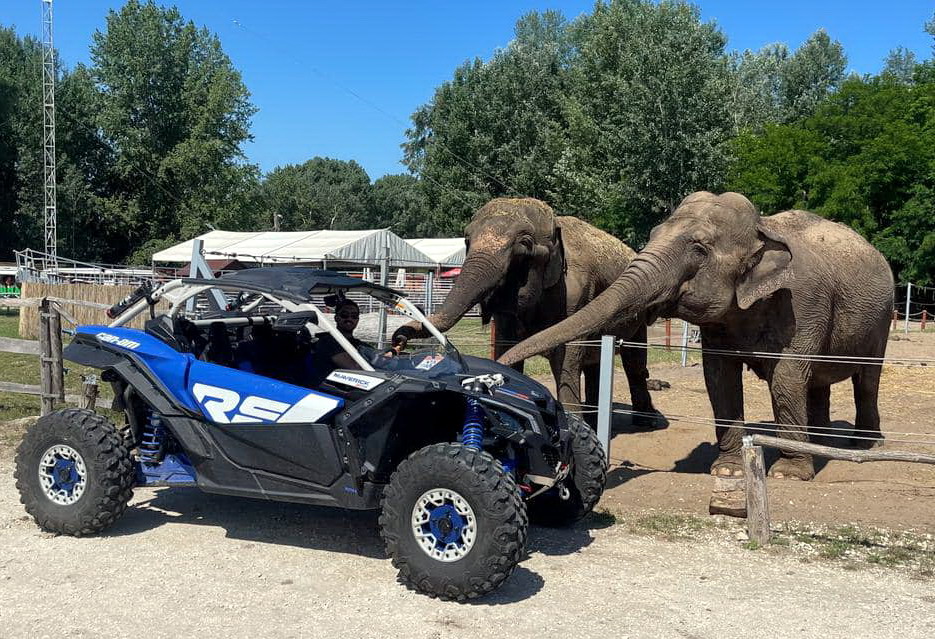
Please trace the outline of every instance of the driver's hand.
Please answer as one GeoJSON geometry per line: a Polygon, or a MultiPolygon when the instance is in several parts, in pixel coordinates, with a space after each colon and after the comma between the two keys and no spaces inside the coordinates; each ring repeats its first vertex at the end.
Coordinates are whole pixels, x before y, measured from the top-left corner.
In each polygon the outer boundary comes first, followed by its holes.
{"type": "Polygon", "coordinates": [[[398,354],[405,349],[408,342],[408,337],[404,334],[398,333],[393,336],[393,345],[392,350],[397,354],[398,354]]]}

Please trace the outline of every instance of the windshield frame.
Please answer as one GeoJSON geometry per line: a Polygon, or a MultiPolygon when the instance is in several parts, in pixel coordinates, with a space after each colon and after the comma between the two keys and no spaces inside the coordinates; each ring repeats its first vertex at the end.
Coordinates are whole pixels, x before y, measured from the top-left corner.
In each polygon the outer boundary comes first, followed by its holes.
{"type": "MultiPolygon", "coordinates": [[[[212,289],[237,293],[247,292],[261,296],[258,300],[251,301],[248,306],[251,311],[264,299],[278,305],[289,312],[310,311],[314,313],[318,324],[307,322],[304,327],[313,335],[324,332],[332,336],[335,340],[363,371],[372,372],[376,370],[337,328],[330,315],[325,313],[309,299],[301,300],[286,292],[271,291],[245,286],[241,283],[226,283],[220,279],[207,283],[204,279],[196,282],[178,279],[170,281],[151,292],[147,298],[141,299],[115,318],[108,326],[113,327],[123,326],[150,306],[162,300],[169,302],[170,307],[166,314],[174,320],[183,310],[187,302],[195,297],[212,289]]],[[[366,288],[357,288],[354,292],[363,293],[372,297],[390,310],[394,310],[420,323],[444,349],[446,354],[456,357],[460,364],[464,364],[461,354],[444,334],[434,327],[422,311],[403,295],[390,289],[381,289],[378,295],[366,288]]]]}

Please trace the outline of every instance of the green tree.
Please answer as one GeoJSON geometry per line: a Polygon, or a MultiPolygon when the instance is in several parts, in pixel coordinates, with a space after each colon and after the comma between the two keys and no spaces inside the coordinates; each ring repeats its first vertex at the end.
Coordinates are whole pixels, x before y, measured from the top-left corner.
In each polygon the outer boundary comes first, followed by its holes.
{"type": "Polygon", "coordinates": [[[837,41],[833,41],[824,30],[820,29],[809,38],[781,68],[781,96],[785,120],[790,120],[812,114],[820,103],[838,87],[844,78],[847,61],[842,45],[837,41]]]}
{"type": "Polygon", "coordinates": [[[791,55],[786,44],[778,43],[767,45],[758,52],[747,51],[731,56],[734,73],[734,109],[735,124],[739,130],[760,130],[768,123],[787,123],[812,114],[819,104],[839,87],[845,76],[846,58],[841,43],[832,40],[824,30],[818,30],[791,55]]]}
{"type": "Polygon", "coordinates": [[[809,117],[790,124],[767,126],[763,133],[741,136],[736,143],[737,158],[728,181],[730,188],[745,193],[767,213],[801,206],[833,220],[848,224],[870,239],[892,263],[898,277],[920,283],[935,281],[935,80],[908,83],[886,72],[877,77],[850,78],[809,117]]]}
{"type": "Polygon", "coordinates": [[[358,229],[386,226],[374,217],[374,211],[370,203],[370,180],[364,169],[356,161],[345,161],[329,158],[316,157],[300,165],[287,165],[276,169],[267,175],[262,185],[260,200],[265,211],[263,225],[272,224],[273,216],[279,214],[280,230],[358,229]]]}
{"type": "Polygon", "coordinates": [[[542,13],[529,13],[517,22],[514,40],[504,49],[496,52],[488,63],[478,60],[465,63],[455,70],[453,78],[436,89],[433,99],[413,114],[413,127],[407,131],[408,141],[404,146],[405,161],[410,170],[419,175],[435,216],[431,226],[442,232],[459,234],[472,211],[492,197],[525,195],[548,199],[553,185],[552,170],[559,156],[558,134],[561,129],[561,101],[564,93],[565,71],[571,55],[566,22],[559,12],[549,11],[542,13]]]}
{"type": "Polygon", "coordinates": [[[725,37],[714,25],[701,23],[697,8],[681,2],[629,0],[596,3],[593,14],[579,18],[574,27],[572,38],[577,54],[570,66],[570,90],[562,106],[567,128],[560,159],[555,168],[554,203],[560,208],[589,218],[628,242],[637,244],[646,238],[651,227],[670,212],[687,193],[704,188],[714,188],[721,182],[728,160],[725,144],[732,134],[730,70],[724,53],[725,37]]]}
{"type": "Polygon", "coordinates": [[[372,210],[371,218],[377,227],[390,227],[393,232],[403,238],[431,237],[442,231],[436,227],[435,218],[430,216],[428,202],[420,181],[412,175],[400,174],[398,175],[387,175],[373,182],[370,201],[372,210]]]}
{"type": "Polygon", "coordinates": [[[38,107],[42,101],[40,78],[42,59],[40,43],[33,38],[20,39],[13,29],[0,29],[0,213],[5,224],[0,237],[0,259],[12,260],[12,251],[30,246],[41,247],[43,217],[43,170],[41,142],[42,115],[38,107]]]}
{"type": "MultiPolygon", "coordinates": [[[[20,40],[12,29],[0,29],[0,213],[5,221],[0,248],[3,259],[12,259],[12,251],[25,248],[44,249],[44,185],[42,135],[41,43],[29,37],[20,40]]],[[[85,260],[100,260],[112,257],[107,229],[99,226],[95,212],[100,208],[99,197],[106,194],[101,176],[107,173],[109,154],[98,138],[94,121],[96,93],[85,68],[80,67],[73,71],[58,69],[56,75],[56,137],[58,245],[59,254],[85,260]]]]}
{"type": "Polygon", "coordinates": [[[153,250],[179,237],[188,237],[204,231],[208,223],[235,229],[255,226],[255,220],[248,204],[257,175],[256,168],[245,163],[241,145],[250,139],[249,121],[254,111],[248,92],[216,36],[183,20],[177,9],[160,7],[152,1],[130,0],[122,9],[108,13],[106,31],[93,34],[91,74],[100,92],[98,124],[115,157],[110,176],[112,196],[106,200],[103,213],[106,223],[120,229],[128,247],[139,247],[132,259],[143,262],[153,250]]]}

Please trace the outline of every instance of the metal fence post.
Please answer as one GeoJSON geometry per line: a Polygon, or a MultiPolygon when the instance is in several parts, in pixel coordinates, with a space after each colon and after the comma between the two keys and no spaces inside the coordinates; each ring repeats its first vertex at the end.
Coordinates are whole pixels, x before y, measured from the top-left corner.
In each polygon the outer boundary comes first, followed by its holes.
{"type": "Polygon", "coordinates": [[[687,349],[689,333],[689,324],[684,320],[682,320],[682,324],[683,328],[681,346],[681,366],[684,367],[687,365],[687,349]]]}
{"type": "MultiPolygon", "coordinates": [[[[386,304],[380,303],[378,310],[378,349],[383,350],[385,343],[385,335],[387,323],[387,311],[386,304]]],[[[384,287],[388,286],[389,256],[389,239],[387,235],[384,239],[384,254],[380,261],[380,285],[384,287]]]]}
{"type": "Polygon", "coordinates": [[[597,424],[597,432],[598,438],[604,448],[607,458],[610,459],[610,448],[613,396],[614,367],[615,353],[615,336],[605,335],[601,339],[599,389],[597,424]]]}
{"type": "Polygon", "coordinates": [[[912,285],[910,281],[907,284],[906,300],[905,311],[905,334],[908,334],[909,330],[910,312],[911,290],[912,285]]]}
{"type": "Polygon", "coordinates": [[[429,270],[426,274],[425,285],[425,295],[426,299],[425,304],[425,315],[432,315],[434,308],[434,272],[429,270]]]}

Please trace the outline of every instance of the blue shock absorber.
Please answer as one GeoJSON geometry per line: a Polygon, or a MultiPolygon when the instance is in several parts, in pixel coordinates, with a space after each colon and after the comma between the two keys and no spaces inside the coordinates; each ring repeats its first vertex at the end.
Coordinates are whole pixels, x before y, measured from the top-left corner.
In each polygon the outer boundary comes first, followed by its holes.
{"type": "Polygon", "coordinates": [[[150,414],[148,421],[144,426],[142,432],[139,445],[139,457],[141,462],[156,464],[162,461],[165,436],[164,429],[161,419],[158,415],[150,414]]]}
{"type": "Polygon", "coordinates": [[[483,422],[483,411],[480,401],[475,397],[467,397],[467,408],[462,433],[462,444],[466,447],[481,451],[484,433],[483,422]]]}

